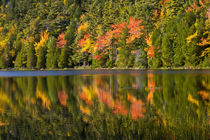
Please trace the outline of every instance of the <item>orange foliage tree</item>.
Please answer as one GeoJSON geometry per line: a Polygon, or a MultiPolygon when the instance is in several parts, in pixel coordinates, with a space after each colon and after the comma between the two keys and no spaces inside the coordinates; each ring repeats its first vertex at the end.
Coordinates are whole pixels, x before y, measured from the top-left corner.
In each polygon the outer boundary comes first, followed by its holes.
{"type": "Polygon", "coordinates": [[[64,48],[65,44],[66,46],[67,41],[65,39],[65,33],[63,31],[58,37],[58,41],[56,43],[57,47],[60,48],[64,48]]]}
{"type": "Polygon", "coordinates": [[[146,42],[149,47],[150,48],[146,48],[148,58],[152,59],[155,55],[154,49],[154,45],[153,47],[152,44],[151,35],[148,35],[150,36],[146,38],[146,42]]]}
{"type": "MultiPolygon", "coordinates": [[[[141,26],[142,20],[138,20],[135,18],[130,18],[128,22],[123,22],[119,24],[117,24],[111,25],[112,30],[111,30],[107,32],[102,36],[97,39],[95,47],[96,47],[96,51],[100,52],[99,53],[99,55],[106,55],[109,49],[111,49],[111,45],[115,44],[116,46],[122,38],[124,32],[127,27],[129,35],[126,39],[126,44],[129,46],[135,39],[140,38],[142,34],[141,30],[143,29],[143,26],[141,26]]],[[[98,55],[95,59],[99,59],[98,55]]],[[[120,47],[122,46],[117,46],[120,47]]]]}

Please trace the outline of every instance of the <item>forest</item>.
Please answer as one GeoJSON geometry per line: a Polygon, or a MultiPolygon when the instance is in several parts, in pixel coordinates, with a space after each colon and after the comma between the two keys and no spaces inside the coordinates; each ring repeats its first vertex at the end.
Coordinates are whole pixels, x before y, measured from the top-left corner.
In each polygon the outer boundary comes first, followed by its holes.
{"type": "Polygon", "coordinates": [[[210,68],[210,38],[209,34],[210,24],[210,3],[206,0],[0,0],[0,69],[7,69],[11,68],[20,69],[51,69],[78,68],[82,67],[87,68],[210,68]]]}

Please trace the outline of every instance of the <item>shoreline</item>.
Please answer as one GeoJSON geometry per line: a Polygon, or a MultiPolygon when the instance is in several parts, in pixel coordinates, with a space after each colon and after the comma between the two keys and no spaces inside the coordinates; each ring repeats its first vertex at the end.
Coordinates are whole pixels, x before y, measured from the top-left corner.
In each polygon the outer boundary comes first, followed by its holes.
{"type": "Polygon", "coordinates": [[[159,68],[99,68],[83,67],[78,67],[74,68],[66,68],[58,69],[60,68],[50,69],[36,69],[20,68],[12,68],[4,69],[0,69],[0,71],[60,71],[75,70],[210,70],[210,67],[203,67],[199,68],[197,67],[193,68],[189,67],[179,67],[163,68],[165,67],[159,68]]]}

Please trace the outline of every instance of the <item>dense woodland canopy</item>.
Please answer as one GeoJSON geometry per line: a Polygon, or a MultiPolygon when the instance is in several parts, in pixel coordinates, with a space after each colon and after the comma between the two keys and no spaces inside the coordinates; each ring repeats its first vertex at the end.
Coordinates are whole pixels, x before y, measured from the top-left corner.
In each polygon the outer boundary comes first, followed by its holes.
{"type": "Polygon", "coordinates": [[[0,0],[0,68],[33,68],[42,69],[83,67],[102,68],[111,68],[115,67],[122,68],[151,68],[168,67],[186,67],[190,68],[199,67],[210,67],[210,38],[209,34],[210,20],[210,6],[208,0],[0,0]]]}

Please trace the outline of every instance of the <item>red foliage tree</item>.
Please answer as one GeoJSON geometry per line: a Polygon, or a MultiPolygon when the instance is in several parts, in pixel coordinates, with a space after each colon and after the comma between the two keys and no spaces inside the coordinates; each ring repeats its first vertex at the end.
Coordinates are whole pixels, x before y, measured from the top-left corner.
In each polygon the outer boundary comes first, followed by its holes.
{"type": "Polygon", "coordinates": [[[153,46],[149,48],[147,52],[147,54],[149,58],[153,58],[155,56],[154,47],[155,46],[153,46]]]}
{"type": "MultiPolygon", "coordinates": [[[[111,43],[113,38],[114,40],[113,44],[117,44],[122,37],[123,33],[126,28],[128,28],[128,31],[129,35],[127,39],[126,40],[127,44],[129,44],[133,42],[136,38],[140,38],[140,37],[142,34],[141,30],[143,29],[143,26],[139,25],[142,23],[142,20],[138,20],[134,18],[130,18],[129,21],[130,22],[123,22],[119,24],[117,24],[111,25],[112,30],[109,31],[104,35],[98,38],[96,44],[96,51],[98,51],[100,56],[101,55],[107,54],[107,53],[110,48],[111,43]]],[[[98,55],[93,58],[99,60],[100,59],[98,55]]]]}
{"type": "Polygon", "coordinates": [[[67,43],[65,39],[65,33],[64,32],[62,33],[58,36],[58,41],[56,43],[57,47],[60,48],[64,48],[64,47],[66,44],[67,43]]]}

